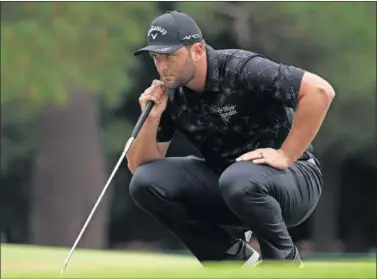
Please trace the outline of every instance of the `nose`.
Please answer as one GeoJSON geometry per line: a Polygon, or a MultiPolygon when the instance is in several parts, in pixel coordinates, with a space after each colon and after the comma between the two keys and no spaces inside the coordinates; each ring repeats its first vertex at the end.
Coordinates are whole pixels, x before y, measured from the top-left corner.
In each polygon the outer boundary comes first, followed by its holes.
{"type": "Polygon", "coordinates": [[[156,62],[156,66],[159,72],[166,72],[168,68],[168,61],[165,59],[160,59],[156,62]]]}

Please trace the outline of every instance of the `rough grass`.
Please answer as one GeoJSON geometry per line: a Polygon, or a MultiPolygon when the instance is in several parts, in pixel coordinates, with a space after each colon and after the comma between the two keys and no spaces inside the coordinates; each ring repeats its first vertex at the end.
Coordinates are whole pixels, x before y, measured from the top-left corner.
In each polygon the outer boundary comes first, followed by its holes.
{"type": "Polygon", "coordinates": [[[284,267],[277,263],[271,265],[266,268],[256,267],[252,269],[239,268],[230,263],[218,264],[213,263],[204,268],[191,256],[182,256],[159,254],[132,252],[106,251],[76,250],[70,260],[64,276],[60,276],[60,270],[70,249],[14,245],[1,245],[1,278],[131,278],[376,278],[376,262],[371,260],[317,261],[305,261],[305,267],[300,269],[284,267]]]}

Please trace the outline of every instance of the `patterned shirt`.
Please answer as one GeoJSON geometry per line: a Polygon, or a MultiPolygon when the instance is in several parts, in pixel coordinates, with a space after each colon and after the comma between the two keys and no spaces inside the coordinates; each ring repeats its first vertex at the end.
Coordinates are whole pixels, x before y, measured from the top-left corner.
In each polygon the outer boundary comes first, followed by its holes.
{"type": "MultiPolygon", "coordinates": [[[[171,140],[176,129],[182,132],[202,154],[209,166],[216,171],[222,171],[234,162],[236,158],[245,153],[260,148],[279,148],[287,136],[293,121],[298,99],[298,94],[304,70],[291,66],[276,63],[258,54],[248,51],[236,49],[216,50],[207,45],[206,47],[208,63],[205,92],[201,93],[195,92],[184,86],[170,91],[167,107],[162,115],[157,135],[157,142],[166,142],[171,140]]],[[[300,158],[305,160],[314,157],[311,144],[300,158]]]]}

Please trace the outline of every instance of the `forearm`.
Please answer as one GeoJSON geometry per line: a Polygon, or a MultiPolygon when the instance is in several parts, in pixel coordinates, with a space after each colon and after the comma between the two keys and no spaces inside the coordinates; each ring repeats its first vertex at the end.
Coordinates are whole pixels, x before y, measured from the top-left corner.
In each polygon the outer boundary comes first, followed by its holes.
{"type": "Polygon", "coordinates": [[[316,136],[323,122],[335,94],[332,89],[325,89],[317,88],[305,94],[299,99],[294,120],[290,132],[282,145],[280,150],[288,157],[290,164],[296,161],[304,152],[316,136]]]}
{"type": "Polygon", "coordinates": [[[152,161],[164,157],[160,153],[157,146],[156,139],[157,131],[160,119],[147,119],[144,124],[139,133],[137,137],[134,141],[127,155],[128,165],[129,169],[133,172],[138,166],[146,162],[152,161]]]}

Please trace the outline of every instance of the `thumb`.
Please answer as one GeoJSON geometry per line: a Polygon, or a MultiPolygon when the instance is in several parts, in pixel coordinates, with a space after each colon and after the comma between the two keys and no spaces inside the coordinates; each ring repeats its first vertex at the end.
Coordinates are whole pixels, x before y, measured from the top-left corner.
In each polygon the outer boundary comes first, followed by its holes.
{"type": "Polygon", "coordinates": [[[154,79],[156,80],[153,80],[152,85],[157,86],[155,87],[159,86],[157,87],[161,87],[165,84],[161,81],[159,80],[154,79]]]}

